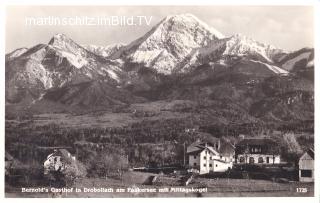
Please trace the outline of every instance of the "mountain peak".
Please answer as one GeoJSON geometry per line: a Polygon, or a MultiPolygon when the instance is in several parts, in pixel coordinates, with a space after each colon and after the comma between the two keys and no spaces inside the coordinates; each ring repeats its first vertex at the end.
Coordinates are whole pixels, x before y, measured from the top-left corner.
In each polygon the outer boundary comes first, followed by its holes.
{"type": "Polygon", "coordinates": [[[148,32],[143,36],[132,42],[124,48],[126,56],[133,62],[143,64],[147,67],[152,67],[159,72],[166,74],[170,74],[180,68],[185,62],[186,57],[194,50],[198,48],[207,46],[217,40],[224,38],[224,36],[219,32],[206,24],[193,15],[186,13],[188,14],[170,15],[163,19],[148,32]]]}
{"type": "Polygon", "coordinates": [[[171,21],[184,20],[198,20],[200,21],[197,17],[192,14],[188,13],[183,13],[185,14],[181,14],[169,15],[164,18],[165,21],[173,20],[171,21]]]}
{"type": "Polygon", "coordinates": [[[48,44],[51,45],[55,45],[60,43],[64,41],[67,41],[72,40],[65,35],[66,34],[59,33],[57,34],[55,34],[50,40],[48,44]]]}
{"type": "Polygon", "coordinates": [[[175,23],[180,22],[190,26],[194,26],[198,27],[198,26],[208,31],[213,34],[218,38],[220,39],[225,37],[224,35],[217,30],[212,27],[211,27],[194,15],[189,13],[184,13],[182,14],[170,15],[163,19],[162,23],[169,22],[175,23]]]}
{"type": "Polygon", "coordinates": [[[64,34],[55,34],[51,39],[48,44],[51,47],[55,49],[61,51],[59,52],[69,53],[77,57],[79,61],[80,60],[82,60],[79,58],[86,57],[87,53],[87,50],[75,42],[64,34]]]}
{"type": "Polygon", "coordinates": [[[51,39],[48,44],[54,47],[62,50],[69,51],[74,53],[79,51],[82,47],[79,45],[77,43],[67,36],[65,34],[59,33],[60,34],[55,34],[51,39]]]}
{"type": "Polygon", "coordinates": [[[226,49],[224,54],[229,55],[237,55],[250,54],[254,54],[252,55],[258,54],[263,57],[263,58],[269,62],[274,62],[274,57],[280,54],[286,53],[286,51],[269,44],[262,43],[242,34],[238,33],[226,39],[226,49]]]}

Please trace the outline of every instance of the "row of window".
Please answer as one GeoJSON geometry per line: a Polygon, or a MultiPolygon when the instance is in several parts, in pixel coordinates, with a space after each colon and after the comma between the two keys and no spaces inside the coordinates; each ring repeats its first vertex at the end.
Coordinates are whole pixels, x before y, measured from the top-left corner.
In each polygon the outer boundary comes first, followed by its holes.
{"type": "MultiPolygon", "coordinates": [[[[206,156],[203,157],[205,161],[207,158],[206,156]]],[[[198,158],[196,157],[198,156],[194,156],[194,159],[198,158]]],[[[209,157],[211,161],[212,159],[211,155],[210,157],[209,157]]],[[[222,156],[220,156],[220,159],[222,159],[222,156]]]]}
{"type": "MultiPolygon", "coordinates": [[[[212,164],[210,162],[209,167],[212,167],[212,164]]],[[[197,166],[197,163],[194,163],[194,166],[197,166]]],[[[204,164],[202,165],[205,167],[208,165],[204,164]]],[[[218,167],[218,164],[216,164],[215,167],[218,167]]]]}
{"type": "Polygon", "coordinates": [[[262,150],[259,146],[259,148],[255,147],[251,147],[253,148],[250,148],[250,152],[255,153],[260,152],[261,154],[262,150]]]}
{"type": "MultiPolygon", "coordinates": [[[[255,163],[255,159],[253,157],[249,157],[249,163],[255,163]]],[[[259,157],[258,159],[258,163],[264,163],[264,161],[263,157],[259,157]]],[[[239,161],[240,163],[244,163],[245,162],[245,158],[244,157],[240,157],[239,161]]],[[[270,158],[268,156],[266,159],[266,163],[269,163],[270,162],[270,158]]],[[[273,159],[274,161],[274,156],[273,159]]]]}

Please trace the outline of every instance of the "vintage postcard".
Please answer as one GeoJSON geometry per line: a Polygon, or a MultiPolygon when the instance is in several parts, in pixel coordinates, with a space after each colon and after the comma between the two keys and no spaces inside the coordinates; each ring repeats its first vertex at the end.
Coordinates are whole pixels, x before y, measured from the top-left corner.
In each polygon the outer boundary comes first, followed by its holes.
{"type": "Polygon", "coordinates": [[[314,125],[314,62],[315,58],[314,25],[314,7],[310,5],[256,5],[142,6],[79,6],[65,5],[45,6],[11,5],[6,7],[5,26],[5,198],[77,198],[144,197],[148,198],[171,197],[314,197],[315,168],[314,125]]]}

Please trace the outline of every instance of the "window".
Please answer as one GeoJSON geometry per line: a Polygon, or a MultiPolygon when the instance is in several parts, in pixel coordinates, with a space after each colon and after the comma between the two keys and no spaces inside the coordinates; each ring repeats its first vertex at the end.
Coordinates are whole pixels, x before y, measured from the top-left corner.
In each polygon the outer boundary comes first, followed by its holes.
{"type": "Polygon", "coordinates": [[[210,160],[212,160],[212,157],[210,155],[210,160]]]}
{"type": "Polygon", "coordinates": [[[218,164],[216,164],[216,167],[218,167],[218,164]]]}
{"type": "Polygon", "coordinates": [[[54,162],[57,162],[57,157],[54,157],[54,162]]]}
{"type": "Polygon", "coordinates": [[[220,159],[222,159],[222,156],[220,156],[220,159]]]}
{"type": "Polygon", "coordinates": [[[204,167],[206,167],[206,164],[203,164],[204,167]]]}
{"type": "Polygon", "coordinates": [[[255,161],[253,157],[250,157],[249,159],[249,163],[252,164],[254,164],[255,161]]]}
{"type": "Polygon", "coordinates": [[[194,159],[198,158],[196,157],[198,156],[194,156],[194,159]]]}
{"type": "Polygon", "coordinates": [[[212,167],[212,164],[209,164],[209,167],[212,167]]]}
{"type": "Polygon", "coordinates": [[[258,159],[258,163],[263,163],[264,162],[263,157],[259,157],[258,159]]]}
{"type": "Polygon", "coordinates": [[[204,160],[206,160],[206,156],[204,156],[204,160]]]}
{"type": "Polygon", "coordinates": [[[301,177],[312,177],[312,170],[301,170],[301,177]]]}
{"type": "Polygon", "coordinates": [[[192,165],[196,166],[198,164],[195,163],[192,165]]]}
{"type": "Polygon", "coordinates": [[[245,158],[244,157],[240,157],[239,161],[241,162],[239,163],[244,163],[245,162],[245,158]]]}

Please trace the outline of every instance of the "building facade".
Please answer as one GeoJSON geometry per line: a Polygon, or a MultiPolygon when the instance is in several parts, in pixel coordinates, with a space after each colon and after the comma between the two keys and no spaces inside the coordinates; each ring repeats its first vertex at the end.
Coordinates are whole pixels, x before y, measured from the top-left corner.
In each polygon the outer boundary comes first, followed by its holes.
{"type": "Polygon", "coordinates": [[[200,174],[206,174],[216,172],[224,172],[232,168],[233,166],[233,157],[232,152],[230,153],[225,153],[223,154],[218,152],[218,150],[221,146],[221,142],[213,143],[203,142],[197,141],[189,146],[187,149],[188,159],[189,163],[189,167],[198,170],[200,174]]]}
{"type": "Polygon", "coordinates": [[[280,156],[280,150],[276,142],[273,140],[269,138],[245,138],[240,141],[240,142],[236,144],[235,157],[235,163],[240,164],[280,164],[281,161],[280,156]]]}

